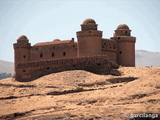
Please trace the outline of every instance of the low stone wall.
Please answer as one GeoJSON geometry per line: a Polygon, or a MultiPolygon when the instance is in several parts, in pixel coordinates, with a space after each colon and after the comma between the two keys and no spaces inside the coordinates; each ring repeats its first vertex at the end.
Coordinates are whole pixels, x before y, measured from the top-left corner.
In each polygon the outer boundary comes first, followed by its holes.
{"type": "Polygon", "coordinates": [[[84,70],[99,74],[105,74],[110,73],[111,68],[111,64],[108,59],[108,57],[104,55],[105,56],[101,56],[83,57],[75,58],[59,59],[51,60],[35,61],[20,63],[17,64],[15,79],[19,81],[28,81],[48,74],[53,73],[64,71],[73,70],[84,70]]]}

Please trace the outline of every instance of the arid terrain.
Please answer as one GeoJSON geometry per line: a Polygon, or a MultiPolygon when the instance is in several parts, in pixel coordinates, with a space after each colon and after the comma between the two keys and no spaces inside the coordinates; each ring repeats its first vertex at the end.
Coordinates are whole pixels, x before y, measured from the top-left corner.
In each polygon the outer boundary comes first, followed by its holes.
{"type": "MultiPolygon", "coordinates": [[[[9,119],[30,120],[46,120],[50,119],[57,120],[128,120],[133,118],[132,114],[140,114],[144,113],[149,114],[149,113],[156,114],[160,114],[160,67],[151,68],[147,67],[121,67],[117,70],[113,70],[111,75],[100,75],[81,70],[67,71],[56,73],[50,74],[30,82],[18,82],[11,78],[4,79],[0,81],[0,119],[4,119],[11,120],[9,119]]],[[[160,118],[155,119],[159,120],[160,119],[160,118]]]]}

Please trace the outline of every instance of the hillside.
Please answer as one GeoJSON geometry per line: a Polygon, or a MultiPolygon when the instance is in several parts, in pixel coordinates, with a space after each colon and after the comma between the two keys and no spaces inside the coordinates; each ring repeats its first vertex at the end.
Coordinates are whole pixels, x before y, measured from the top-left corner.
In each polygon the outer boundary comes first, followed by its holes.
{"type": "Polygon", "coordinates": [[[0,60],[0,73],[5,73],[3,72],[8,73],[9,73],[13,74],[14,70],[14,64],[15,63],[11,62],[0,60]]]}
{"type": "Polygon", "coordinates": [[[47,75],[33,81],[29,82],[18,82],[11,78],[4,79],[0,81],[0,119],[8,119],[31,120],[36,119],[40,120],[44,119],[63,120],[124,120],[129,120],[132,114],[148,113],[153,113],[156,115],[151,117],[156,117],[158,112],[160,117],[160,67],[155,68],[135,67],[122,67],[117,70],[122,74],[121,76],[105,75],[100,75],[81,70],[66,71],[47,75]]]}
{"type": "Polygon", "coordinates": [[[156,52],[151,52],[143,50],[136,50],[136,66],[139,67],[151,66],[154,67],[160,67],[160,60],[159,62],[160,58],[160,53],[156,52]]]}

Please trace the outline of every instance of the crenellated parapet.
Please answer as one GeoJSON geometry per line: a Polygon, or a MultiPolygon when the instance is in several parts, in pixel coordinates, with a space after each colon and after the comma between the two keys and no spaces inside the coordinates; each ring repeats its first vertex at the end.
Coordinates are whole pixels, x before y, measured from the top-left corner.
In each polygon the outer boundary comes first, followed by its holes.
{"type": "Polygon", "coordinates": [[[17,72],[16,76],[15,76],[17,80],[22,81],[20,80],[24,81],[25,79],[27,80],[40,77],[47,74],[59,72],[69,70],[86,70],[95,73],[102,73],[106,74],[110,72],[111,66],[110,62],[108,57],[104,55],[105,56],[100,55],[99,56],[95,56],[81,57],[59,59],[51,60],[34,61],[18,63],[17,68],[17,72]]]}
{"type": "Polygon", "coordinates": [[[105,60],[109,60],[109,58],[105,55],[98,55],[100,56],[95,56],[79,57],[80,58],[75,57],[71,58],[55,59],[46,60],[36,61],[25,62],[21,62],[17,64],[17,68],[21,68],[36,67],[45,66],[49,66],[55,64],[53,65],[60,64],[67,64],[67,63],[71,64],[79,62],[84,62],[84,61],[86,62],[93,61],[91,62],[105,60]]]}

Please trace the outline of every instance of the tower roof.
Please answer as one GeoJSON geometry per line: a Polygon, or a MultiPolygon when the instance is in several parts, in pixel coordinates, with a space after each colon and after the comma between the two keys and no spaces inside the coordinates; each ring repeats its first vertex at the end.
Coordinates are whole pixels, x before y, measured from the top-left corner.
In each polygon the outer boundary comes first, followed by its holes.
{"type": "Polygon", "coordinates": [[[19,36],[17,40],[20,41],[22,40],[23,42],[24,40],[28,41],[28,38],[24,35],[20,35],[22,36],[19,36]]]}
{"type": "Polygon", "coordinates": [[[83,22],[83,24],[96,24],[95,20],[93,19],[85,19],[83,22]]]}
{"type": "Polygon", "coordinates": [[[55,39],[52,41],[62,41],[59,39],[55,39]]]}
{"type": "Polygon", "coordinates": [[[56,41],[52,40],[54,41],[48,42],[46,42],[38,43],[32,46],[40,46],[51,45],[55,45],[55,44],[59,45],[64,44],[68,44],[72,43],[72,40],[68,40],[56,41]]]}
{"type": "Polygon", "coordinates": [[[122,29],[128,29],[129,31],[129,27],[125,24],[120,24],[117,28],[117,30],[122,29]]]}

